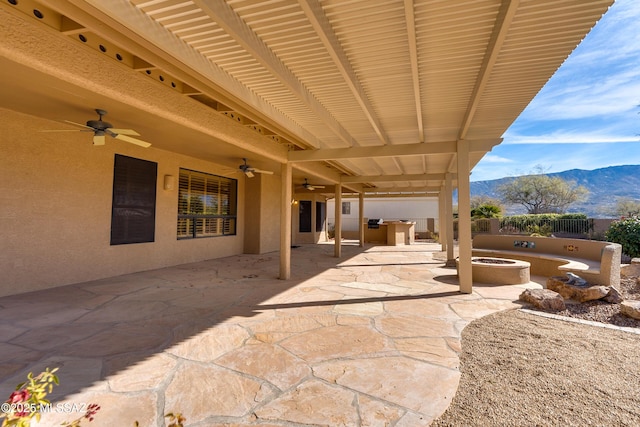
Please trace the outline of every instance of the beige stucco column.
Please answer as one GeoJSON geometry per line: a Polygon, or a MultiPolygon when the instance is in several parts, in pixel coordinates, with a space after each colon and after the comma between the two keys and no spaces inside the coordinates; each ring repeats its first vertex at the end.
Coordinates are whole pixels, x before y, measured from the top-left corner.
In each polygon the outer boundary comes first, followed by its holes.
{"type": "Polygon", "coordinates": [[[446,238],[447,238],[445,218],[446,218],[446,206],[445,186],[442,184],[438,198],[438,216],[439,214],[438,222],[438,230],[439,236],[438,236],[441,246],[441,251],[447,251],[447,245],[446,238]]]}
{"type": "Polygon", "coordinates": [[[452,173],[445,173],[445,196],[446,200],[445,205],[445,218],[444,216],[446,231],[445,235],[446,237],[446,242],[447,260],[446,265],[450,267],[455,267],[454,242],[453,212],[453,198],[452,173]]]}
{"type": "Polygon", "coordinates": [[[292,196],[292,164],[287,162],[281,165],[281,201],[280,224],[280,273],[279,278],[283,280],[289,279],[291,274],[291,244],[292,210],[291,206],[292,196]]]}
{"type": "Polygon", "coordinates": [[[364,247],[364,198],[364,193],[359,193],[359,245],[360,247],[364,247]]]}
{"type": "Polygon", "coordinates": [[[342,183],[335,184],[335,229],[334,240],[335,244],[334,249],[334,256],[339,258],[341,255],[341,232],[342,198],[342,183]]]}
{"type": "Polygon", "coordinates": [[[457,152],[458,188],[458,235],[459,257],[459,267],[458,271],[460,288],[460,292],[467,293],[472,293],[472,268],[471,264],[472,252],[472,244],[470,202],[470,179],[469,144],[467,140],[459,140],[457,152]]]}

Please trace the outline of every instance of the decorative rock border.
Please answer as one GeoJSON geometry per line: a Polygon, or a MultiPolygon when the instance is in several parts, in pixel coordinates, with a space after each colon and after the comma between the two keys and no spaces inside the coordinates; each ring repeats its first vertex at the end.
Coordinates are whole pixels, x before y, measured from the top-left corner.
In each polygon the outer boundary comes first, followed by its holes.
{"type": "Polygon", "coordinates": [[[519,300],[529,303],[538,308],[545,310],[560,311],[565,309],[564,299],[572,299],[581,303],[589,301],[601,300],[614,304],[620,304],[620,313],[628,317],[640,320],[640,301],[630,300],[623,300],[622,296],[618,289],[613,286],[591,285],[586,285],[574,284],[568,278],[557,276],[547,278],[546,289],[530,290],[526,290],[519,296],[519,300]]]}

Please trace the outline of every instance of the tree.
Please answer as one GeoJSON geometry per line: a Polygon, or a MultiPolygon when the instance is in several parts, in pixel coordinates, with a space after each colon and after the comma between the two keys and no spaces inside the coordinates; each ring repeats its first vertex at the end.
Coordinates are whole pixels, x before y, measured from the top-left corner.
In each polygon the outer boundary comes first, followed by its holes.
{"type": "Polygon", "coordinates": [[[490,205],[497,206],[502,211],[504,210],[502,204],[500,200],[487,195],[473,195],[470,199],[470,205],[471,209],[475,209],[481,206],[486,205],[490,205]]]}
{"type": "Polygon", "coordinates": [[[498,187],[497,191],[501,195],[503,202],[511,204],[519,204],[525,207],[529,214],[552,213],[564,213],[570,204],[583,200],[587,197],[588,191],[585,187],[577,186],[575,182],[567,181],[559,177],[553,177],[541,174],[518,177],[498,187]]]}
{"type": "Polygon", "coordinates": [[[640,201],[634,200],[627,198],[621,198],[617,200],[616,207],[616,214],[621,217],[629,217],[636,216],[640,215],[640,201]]]}

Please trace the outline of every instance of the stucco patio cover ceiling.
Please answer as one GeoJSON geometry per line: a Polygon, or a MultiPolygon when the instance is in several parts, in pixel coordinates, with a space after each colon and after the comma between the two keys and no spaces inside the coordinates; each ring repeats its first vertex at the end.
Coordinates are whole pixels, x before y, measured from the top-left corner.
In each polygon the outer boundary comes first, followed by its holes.
{"type": "Polygon", "coordinates": [[[345,188],[430,191],[442,187],[445,173],[456,173],[456,150],[460,140],[468,141],[471,168],[501,140],[501,136],[611,4],[613,0],[267,0],[70,0],[35,3],[56,15],[48,25],[77,41],[79,36],[102,39],[124,55],[126,60],[111,58],[156,81],[160,75],[171,76],[172,89],[262,134],[268,142],[283,145],[288,149],[272,154],[271,161],[294,162],[294,170],[320,184],[337,184],[343,176],[345,188]],[[336,173],[308,175],[328,168],[336,173]]]}

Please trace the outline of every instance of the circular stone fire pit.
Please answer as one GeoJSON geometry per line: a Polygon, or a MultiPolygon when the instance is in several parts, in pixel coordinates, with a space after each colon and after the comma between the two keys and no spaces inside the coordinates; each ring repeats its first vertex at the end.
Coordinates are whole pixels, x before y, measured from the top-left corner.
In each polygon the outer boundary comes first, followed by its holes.
{"type": "MultiPolygon", "coordinates": [[[[525,261],[501,258],[483,257],[472,257],[472,271],[473,281],[482,283],[504,285],[526,284],[530,282],[530,263],[525,261]]],[[[460,260],[456,260],[457,265],[460,260]]]]}

